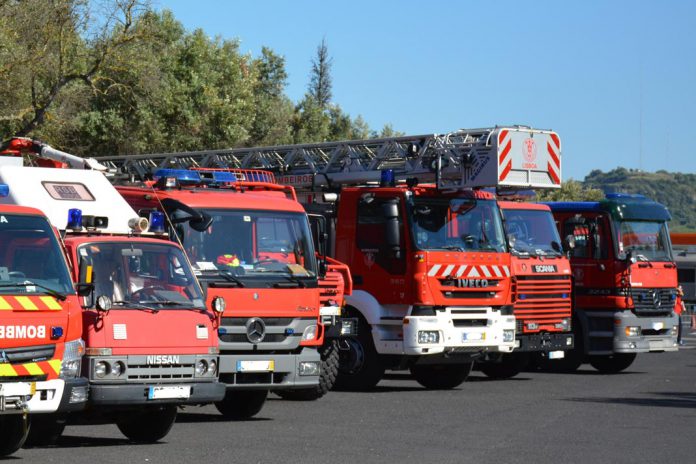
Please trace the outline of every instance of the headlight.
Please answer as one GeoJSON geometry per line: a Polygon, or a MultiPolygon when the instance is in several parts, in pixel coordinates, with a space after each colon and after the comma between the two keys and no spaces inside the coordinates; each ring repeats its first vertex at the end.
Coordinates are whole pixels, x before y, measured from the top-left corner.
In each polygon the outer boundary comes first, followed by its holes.
{"type": "Polygon", "coordinates": [[[439,343],[440,339],[439,331],[418,331],[418,344],[432,344],[439,343]]]}
{"type": "Polygon", "coordinates": [[[513,342],[515,337],[514,330],[503,330],[503,341],[506,342],[513,342]]]}
{"type": "Polygon", "coordinates": [[[224,312],[226,308],[226,303],[223,297],[217,296],[212,301],[212,307],[213,311],[220,314],[224,313],[224,312]]]}
{"type": "Polygon", "coordinates": [[[637,326],[628,326],[626,327],[625,328],[625,335],[629,337],[633,337],[638,336],[641,334],[641,328],[637,326]]]}
{"type": "Polygon", "coordinates": [[[215,375],[217,371],[217,367],[216,362],[217,361],[211,360],[209,366],[209,372],[211,375],[215,375]]]}
{"type": "Polygon", "coordinates": [[[204,360],[200,360],[196,363],[195,372],[196,370],[196,375],[201,376],[205,375],[205,374],[208,370],[208,363],[204,360]]]}
{"type": "Polygon", "coordinates": [[[110,371],[108,363],[104,361],[100,361],[95,364],[94,369],[94,373],[96,377],[102,378],[106,376],[109,372],[110,371]]]}
{"type": "Polygon", "coordinates": [[[61,369],[59,377],[64,379],[77,377],[80,373],[81,367],[81,359],[85,352],[85,345],[83,339],[79,339],[70,342],[66,342],[65,345],[63,357],[61,365],[61,369]]]}
{"type": "Polygon", "coordinates": [[[317,333],[317,325],[310,325],[304,329],[302,336],[302,341],[308,341],[316,339],[317,333]]]}
{"type": "Polygon", "coordinates": [[[571,319],[569,318],[565,318],[559,323],[555,323],[555,328],[560,329],[564,331],[569,331],[571,328],[571,319]]]}
{"type": "Polygon", "coordinates": [[[299,363],[298,372],[300,376],[315,376],[320,374],[320,369],[319,362],[313,361],[304,361],[299,363]]]}
{"type": "Polygon", "coordinates": [[[678,334],[678,326],[673,326],[673,328],[671,330],[671,335],[673,336],[677,336],[678,334]]]}
{"type": "Polygon", "coordinates": [[[125,371],[125,365],[120,361],[116,361],[111,367],[111,374],[114,376],[118,376],[122,375],[125,371]]]}

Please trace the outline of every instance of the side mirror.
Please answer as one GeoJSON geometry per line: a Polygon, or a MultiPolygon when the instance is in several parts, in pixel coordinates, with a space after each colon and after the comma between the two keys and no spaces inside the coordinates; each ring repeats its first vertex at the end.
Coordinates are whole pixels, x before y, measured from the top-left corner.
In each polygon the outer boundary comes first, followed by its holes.
{"type": "Polygon", "coordinates": [[[625,261],[627,265],[634,264],[638,261],[637,260],[635,256],[633,256],[633,252],[632,251],[628,251],[625,255],[625,261]]]}
{"type": "Polygon", "coordinates": [[[564,244],[566,249],[571,250],[575,248],[576,244],[575,237],[570,234],[565,237],[564,244]]]}
{"type": "Polygon", "coordinates": [[[385,236],[387,247],[392,253],[395,258],[401,258],[401,243],[399,219],[399,210],[397,201],[390,201],[382,205],[383,214],[385,218],[385,236]]]}
{"type": "Polygon", "coordinates": [[[77,284],[76,285],[76,289],[78,296],[82,297],[86,297],[91,295],[91,294],[94,290],[94,283],[81,282],[77,284]]]}
{"type": "Polygon", "coordinates": [[[323,278],[326,276],[328,268],[326,261],[324,259],[320,258],[317,264],[318,266],[318,272],[319,278],[323,278]]]}
{"type": "Polygon", "coordinates": [[[213,218],[208,214],[201,211],[199,217],[193,218],[189,221],[190,227],[196,231],[200,232],[204,232],[211,226],[213,222],[213,218]]]}

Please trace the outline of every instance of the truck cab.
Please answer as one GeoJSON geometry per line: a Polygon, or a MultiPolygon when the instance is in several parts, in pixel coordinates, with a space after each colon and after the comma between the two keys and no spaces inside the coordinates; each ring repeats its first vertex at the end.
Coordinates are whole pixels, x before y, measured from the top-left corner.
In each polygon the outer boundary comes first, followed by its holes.
{"type": "Polygon", "coordinates": [[[570,259],[574,282],[574,319],[575,346],[561,365],[567,370],[574,370],[585,360],[601,372],[614,373],[628,368],[638,353],[677,351],[678,317],[674,311],[677,294],[677,272],[667,226],[670,216],[665,207],[641,195],[619,194],[607,194],[604,200],[597,202],[560,202],[548,203],[555,217],[559,231],[567,243],[575,244],[570,250],[570,259]]]}
{"type": "MultiPolygon", "coordinates": [[[[62,414],[83,409],[87,403],[88,384],[86,379],[80,376],[84,344],[82,339],[80,306],[57,235],[45,216],[40,210],[0,203],[0,423],[2,430],[0,437],[0,457],[18,450],[27,438],[31,420],[39,415],[62,414]]],[[[0,193],[9,193],[8,185],[0,185],[0,193]]]]}

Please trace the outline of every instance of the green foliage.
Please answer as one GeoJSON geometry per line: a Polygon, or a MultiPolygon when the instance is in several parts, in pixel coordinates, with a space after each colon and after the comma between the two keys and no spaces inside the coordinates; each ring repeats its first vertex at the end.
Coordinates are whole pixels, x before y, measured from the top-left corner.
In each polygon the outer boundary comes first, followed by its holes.
{"type": "Polygon", "coordinates": [[[581,182],[570,179],[561,183],[561,189],[539,191],[537,193],[539,201],[597,201],[605,197],[601,190],[586,187],[581,182]]]}
{"type": "Polygon", "coordinates": [[[586,177],[584,182],[585,186],[600,189],[606,193],[621,192],[642,194],[666,206],[672,215],[670,226],[671,230],[683,232],[696,231],[696,174],[670,173],[663,170],[654,173],[650,173],[638,170],[630,170],[623,168],[618,168],[605,173],[600,170],[593,170],[586,177]]]}

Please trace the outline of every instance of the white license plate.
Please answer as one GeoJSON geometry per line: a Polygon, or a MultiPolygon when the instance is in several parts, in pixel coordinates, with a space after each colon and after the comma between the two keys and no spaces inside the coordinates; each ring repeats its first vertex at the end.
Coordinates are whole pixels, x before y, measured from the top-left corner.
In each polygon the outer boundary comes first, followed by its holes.
{"type": "Polygon", "coordinates": [[[0,384],[0,395],[9,397],[12,396],[26,396],[33,395],[36,391],[36,382],[17,382],[15,383],[0,384]]]}
{"type": "Polygon", "coordinates": [[[154,386],[149,388],[148,397],[149,400],[158,399],[189,399],[191,392],[191,386],[154,386]]]}
{"type": "Polygon", "coordinates": [[[248,360],[246,361],[237,361],[237,371],[242,372],[270,372],[274,371],[274,360],[248,360]]]}
{"type": "Polygon", "coordinates": [[[652,325],[652,329],[655,330],[662,330],[664,327],[664,323],[662,322],[654,322],[652,325]]]}
{"type": "Polygon", "coordinates": [[[564,351],[559,350],[557,351],[552,351],[548,352],[548,358],[551,359],[563,359],[565,354],[564,351]]]}
{"type": "Polygon", "coordinates": [[[472,333],[463,333],[462,335],[462,339],[464,342],[473,341],[478,341],[485,340],[485,332],[483,333],[474,332],[472,333]]]}

